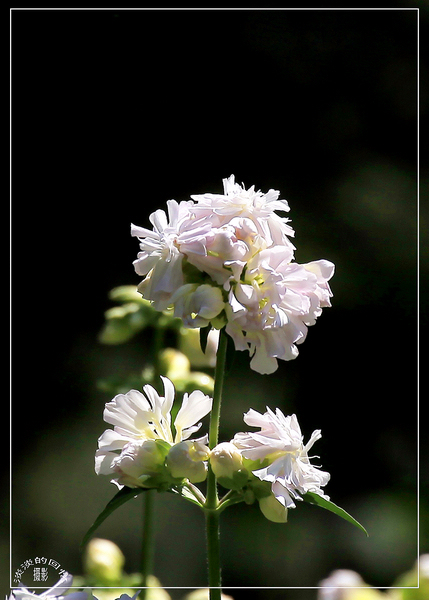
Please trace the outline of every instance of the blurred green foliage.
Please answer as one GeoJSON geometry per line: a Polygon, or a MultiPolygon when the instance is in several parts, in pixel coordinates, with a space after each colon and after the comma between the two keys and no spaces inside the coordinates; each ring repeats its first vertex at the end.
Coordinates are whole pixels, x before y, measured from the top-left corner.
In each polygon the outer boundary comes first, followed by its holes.
{"type": "Polygon", "coordinates": [[[119,304],[105,311],[105,322],[98,336],[100,343],[108,345],[122,345],[136,338],[139,334],[148,336],[153,339],[151,351],[140,373],[114,374],[98,381],[99,389],[111,394],[122,393],[134,388],[139,389],[147,383],[157,386],[160,373],[169,378],[174,384],[177,392],[189,393],[198,388],[208,395],[213,392],[214,380],[210,374],[192,370],[192,362],[211,370],[215,351],[213,347],[206,349],[208,354],[204,354],[199,346],[199,338],[183,328],[181,320],[174,317],[171,311],[167,310],[160,312],[155,310],[149,301],[145,300],[137,291],[135,286],[120,286],[109,291],[109,299],[119,304]],[[175,348],[163,347],[167,333],[174,334],[175,348]]]}

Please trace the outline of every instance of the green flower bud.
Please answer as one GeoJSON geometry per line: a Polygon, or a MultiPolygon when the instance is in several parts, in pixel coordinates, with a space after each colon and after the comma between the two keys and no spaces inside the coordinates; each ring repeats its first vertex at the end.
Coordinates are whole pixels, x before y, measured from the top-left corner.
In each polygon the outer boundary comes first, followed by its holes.
{"type": "Polygon", "coordinates": [[[130,442],[124,448],[114,467],[114,471],[118,474],[118,483],[131,487],[158,487],[168,479],[165,469],[165,458],[171,445],[163,440],[157,440],[146,440],[142,444],[130,442]]]}
{"type": "Polygon", "coordinates": [[[176,379],[180,379],[187,376],[190,371],[190,360],[181,352],[172,348],[166,348],[160,352],[159,358],[160,364],[160,372],[165,374],[171,381],[175,382],[176,379]]]}
{"type": "Polygon", "coordinates": [[[240,490],[246,485],[249,475],[248,471],[244,468],[242,456],[235,445],[230,442],[224,442],[217,445],[210,453],[210,463],[213,471],[220,484],[228,489],[240,490]]]}
{"type": "Polygon", "coordinates": [[[94,538],[88,544],[84,558],[84,568],[87,575],[90,579],[98,584],[109,586],[120,582],[125,561],[125,557],[118,546],[109,540],[104,539],[94,538]]]}

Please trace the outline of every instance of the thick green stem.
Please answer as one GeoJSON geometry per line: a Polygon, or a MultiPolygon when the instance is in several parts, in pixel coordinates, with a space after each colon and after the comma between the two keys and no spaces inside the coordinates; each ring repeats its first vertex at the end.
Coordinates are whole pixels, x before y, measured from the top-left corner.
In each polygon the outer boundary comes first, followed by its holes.
{"type": "MultiPolygon", "coordinates": [[[[205,503],[208,569],[208,574],[210,593],[210,600],[221,600],[221,576],[220,553],[219,522],[219,513],[217,509],[219,504],[216,478],[209,465],[207,481],[207,498],[205,503]]],[[[223,328],[220,333],[215,372],[215,380],[213,398],[213,403],[210,420],[209,437],[209,446],[211,450],[218,444],[218,438],[221,403],[226,362],[227,336],[223,328]]]]}
{"type": "Polygon", "coordinates": [[[153,569],[154,531],[154,499],[155,490],[149,490],[143,494],[142,493],[144,499],[143,520],[142,560],[142,584],[143,588],[140,595],[140,600],[144,600],[147,596],[148,577],[152,574],[153,569]]]}

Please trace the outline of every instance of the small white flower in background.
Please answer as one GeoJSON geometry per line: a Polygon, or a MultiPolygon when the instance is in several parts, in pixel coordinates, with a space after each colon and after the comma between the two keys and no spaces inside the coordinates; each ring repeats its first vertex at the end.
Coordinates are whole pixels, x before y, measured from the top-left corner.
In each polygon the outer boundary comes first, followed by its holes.
{"type": "MultiPolygon", "coordinates": [[[[21,584],[20,588],[14,589],[11,592],[9,600],[41,600],[39,599],[48,600],[63,600],[73,581],[73,576],[66,572],[53,587],[39,594],[32,593],[21,584]]],[[[92,595],[91,589],[80,592],[74,592],[66,595],[67,599],[74,600],[96,600],[92,595]]]]}
{"type": "MultiPolygon", "coordinates": [[[[184,395],[182,403],[174,422],[174,435],[171,426],[171,414],[175,393],[174,386],[168,378],[161,377],[164,387],[164,396],[160,396],[152,386],[146,384],[143,388],[144,394],[133,389],[126,394],[119,394],[110,402],[105,405],[104,420],[115,428],[108,429],[99,437],[95,460],[95,469],[97,474],[109,475],[113,477],[112,481],[121,488],[124,484],[130,487],[144,487],[148,479],[157,475],[162,469],[169,449],[189,438],[202,424],[195,424],[211,411],[212,399],[198,390],[184,395]]],[[[204,443],[205,437],[193,442],[204,443]]]]}
{"type": "Polygon", "coordinates": [[[376,589],[371,588],[367,585],[359,574],[354,571],[346,569],[340,569],[333,572],[325,579],[320,582],[320,587],[318,591],[317,600],[393,600],[393,598],[376,589]]]}
{"type": "Polygon", "coordinates": [[[275,413],[267,407],[267,412],[263,415],[252,409],[244,415],[244,420],[248,425],[261,428],[259,432],[237,433],[232,441],[238,447],[245,458],[262,461],[266,459],[270,462],[266,467],[252,471],[254,475],[262,481],[270,482],[273,495],[287,509],[295,507],[294,500],[302,500],[302,496],[308,492],[313,492],[328,500],[330,498],[324,494],[321,488],[329,482],[330,475],[311,464],[308,452],[313,445],[322,436],[319,430],[314,431],[309,441],[304,446],[303,437],[296,416],[286,416],[277,408],[275,413]]]}
{"type": "Polygon", "coordinates": [[[360,587],[364,585],[364,582],[360,575],[354,571],[346,569],[341,569],[333,572],[325,579],[320,582],[320,588],[318,591],[318,600],[346,600],[349,590],[342,588],[347,588],[360,587]]]}

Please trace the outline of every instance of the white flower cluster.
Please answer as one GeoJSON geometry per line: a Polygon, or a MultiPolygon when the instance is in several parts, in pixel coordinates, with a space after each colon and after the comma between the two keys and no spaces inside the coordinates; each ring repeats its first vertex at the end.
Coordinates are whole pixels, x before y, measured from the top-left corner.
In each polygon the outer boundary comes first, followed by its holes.
{"type": "Polygon", "coordinates": [[[252,188],[246,189],[235,182],[232,175],[223,181],[225,194],[207,194],[191,196],[192,200],[179,203],[172,199],[167,202],[168,215],[160,209],[150,215],[153,230],[131,225],[131,234],[139,238],[140,251],[134,264],[136,273],[144,277],[138,288],[143,297],[151,301],[154,307],[161,311],[172,306],[176,316],[181,318],[185,327],[204,327],[210,324],[217,329],[226,325],[226,331],[233,339],[237,350],[248,350],[252,356],[251,368],[260,373],[273,373],[277,368],[277,359],[290,360],[298,355],[297,345],[305,340],[308,325],[313,325],[324,307],[330,306],[331,291],[328,282],[334,271],[334,265],[325,259],[303,264],[294,263],[294,247],[289,238],[295,234],[287,219],[278,215],[276,211],[289,212],[288,202],[279,199],[279,192],[271,189],[265,194],[252,188]]]}
{"type": "Polygon", "coordinates": [[[174,421],[174,435],[171,426],[171,414],[175,393],[174,385],[167,377],[161,377],[164,387],[164,396],[160,396],[150,384],[143,387],[144,394],[136,390],[132,390],[125,394],[119,394],[105,406],[104,420],[115,427],[107,430],[99,437],[95,460],[95,470],[97,474],[109,475],[114,483],[121,489],[124,485],[131,488],[168,486],[183,478],[195,483],[205,480],[207,472],[207,460],[209,456],[208,435],[189,441],[190,436],[201,427],[201,423],[195,425],[197,421],[209,413],[212,407],[212,399],[199,390],[184,395],[182,403],[174,421]]]}
{"type": "Polygon", "coordinates": [[[246,485],[257,494],[261,510],[268,519],[278,522],[286,522],[288,508],[295,508],[295,500],[302,500],[306,492],[312,492],[329,501],[321,488],[329,482],[330,474],[311,464],[308,452],[316,441],[321,438],[320,430],[314,431],[308,442],[304,445],[302,433],[295,414],[286,417],[278,407],[275,413],[267,407],[267,411],[263,415],[251,408],[244,416],[245,424],[261,429],[255,432],[237,433],[230,442],[220,444],[212,450],[210,458],[212,467],[222,485],[233,488],[243,477],[243,471],[253,475],[246,478],[246,485]]]}
{"type": "Polygon", "coordinates": [[[267,412],[262,415],[251,408],[244,416],[245,423],[251,426],[260,428],[259,432],[237,433],[234,437],[233,442],[245,458],[262,461],[268,458],[269,464],[264,468],[253,470],[253,474],[262,481],[271,482],[271,491],[279,502],[286,508],[295,508],[294,500],[302,500],[302,496],[308,492],[314,492],[329,501],[329,497],[324,494],[321,488],[327,484],[330,478],[329,473],[322,471],[318,467],[311,464],[308,452],[316,441],[321,438],[321,431],[317,430],[313,432],[308,442],[304,445],[301,430],[295,414],[286,417],[278,407],[275,413],[267,407],[267,412]]]}

